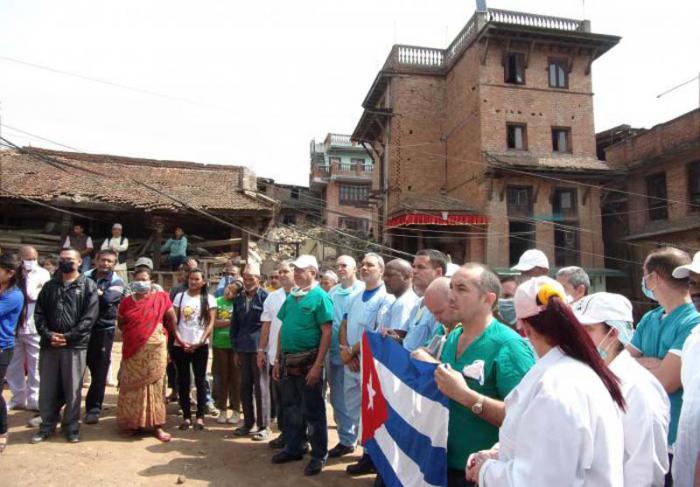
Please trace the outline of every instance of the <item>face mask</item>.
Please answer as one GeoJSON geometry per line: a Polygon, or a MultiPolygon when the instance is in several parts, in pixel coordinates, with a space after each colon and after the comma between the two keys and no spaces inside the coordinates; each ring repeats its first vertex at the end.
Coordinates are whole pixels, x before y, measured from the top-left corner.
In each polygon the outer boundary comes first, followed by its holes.
{"type": "Polygon", "coordinates": [[[61,273],[72,273],[74,270],[74,263],[71,261],[70,261],[63,260],[59,261],[58,267],[61,273]]]}
{"type": "Polygon", "coordinates": [[[151,281],[132,281],[130,285],[132,292],[138,294],[144,294],[150,291],[151,287],[151,281]]]}
{"type": "Polygon", "coordinates": [[[657,301],[654,294],[653,290],[650,290],[646,285],[646,283],[644,277],[642,278],[641,287],[642,291],[645,296],[649,299],[655,301],[657,301]]]}
{"type": "Polygon", "coordinates": [[[36,260],[23,260],[23,268],[27,271],[31,271],[36,268],[38,264],[36,260]]]}
{"type": "Polygon", "coordinates": [[[608,337],[612,331],[612,327],[596,347],[599,354],[603,360],[606,360],[608,356],[608,353],[604,344],[608,337]]]}
{"type": "Polygon", "coordinates": [[[514,325],[516,321],[516,317],[513,298],[504,298],[498,300],[498,305],[499,311],[502,317],[506,322],[506,324],[514,325]]]}

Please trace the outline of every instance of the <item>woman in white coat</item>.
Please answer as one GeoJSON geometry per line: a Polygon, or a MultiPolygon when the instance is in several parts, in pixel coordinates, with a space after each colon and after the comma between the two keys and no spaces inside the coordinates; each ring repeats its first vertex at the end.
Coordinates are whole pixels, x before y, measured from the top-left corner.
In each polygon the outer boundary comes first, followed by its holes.
{"type": "Polygon", "coordinates": [[[624,409],[625,405],[618,379],[605,365],[592,341],[567,304],[563,287],[557,282],[547,277],[538,277],[525,282],[517,289],[514,300],[518,323],[524,330],[540,359],[505,400],[506,416],[499,433],[499,443],[494,449],[472,455],[467,462],[467,478],[484,487],[513,486],[623,487],[623,433],[620,408],[624,409]]]}

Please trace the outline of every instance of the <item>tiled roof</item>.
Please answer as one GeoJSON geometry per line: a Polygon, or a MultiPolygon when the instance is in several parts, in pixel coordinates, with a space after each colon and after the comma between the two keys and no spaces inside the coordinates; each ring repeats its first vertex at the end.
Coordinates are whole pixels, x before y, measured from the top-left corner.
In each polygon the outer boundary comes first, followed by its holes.
{"type": "Polygon", "coordinates": [[[270,211],[273,205],[251,196],[256,190],[255,175],[245,167],[133,158],[117,156],[54,151],[42,149],[27,149],[35,152],[37,157],[10,151],[0,151],[0,183],[1,197],[23,197],[43,201],[71,200],[75,202],[88,202],[103,203],[149,211],[157,210],[182,211],[182,206],[168,198],[133,181],[138,180],[196,208],[212,210],[229,210],[270,211]],[[39,160],[39,156],[76,166],[75,168],[64,166],[65,171],[39,160]],[[91,171],[99,176],[89,174],[83,170],[91,171]]]}
{"type": "Polygon", "coordinates": [[[566,154],[559,155],[551,154],[542,155],[526,152],[514,152],[486,152],[485,155],[488,164],[495,167],[511,167],[524,170],[536,170],[554,172],[608,172],[612,171],[606,162],[597,159],[593,157],[583,157],[566,154]]]}

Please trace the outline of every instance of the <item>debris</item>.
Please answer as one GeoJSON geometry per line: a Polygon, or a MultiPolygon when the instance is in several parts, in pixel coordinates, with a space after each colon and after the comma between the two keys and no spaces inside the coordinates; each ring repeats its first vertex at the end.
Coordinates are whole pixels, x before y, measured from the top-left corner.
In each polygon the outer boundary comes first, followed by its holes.
{"type": "Polygon", "coordinates": [[[180,485],[185,483],[186,479],[184,475],[178,475],[176,482],[176,484],[180,485]]]}

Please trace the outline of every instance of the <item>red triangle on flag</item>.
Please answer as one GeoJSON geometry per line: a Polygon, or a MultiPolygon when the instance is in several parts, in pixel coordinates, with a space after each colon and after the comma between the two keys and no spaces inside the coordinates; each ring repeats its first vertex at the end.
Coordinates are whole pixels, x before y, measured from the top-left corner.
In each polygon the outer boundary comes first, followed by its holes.
{"type": "Polygon", "coordinates": [[[382,391],[371,348],[366,332],[364,332],[362,340],[362,349],[361,353],[362,367],[362,389],[361,414],[362,434],[361,443],[364,445],[366,441],[373,438],[376,430],[382,426],[387,419],[388,414],[386,401],[382,391]]]}

